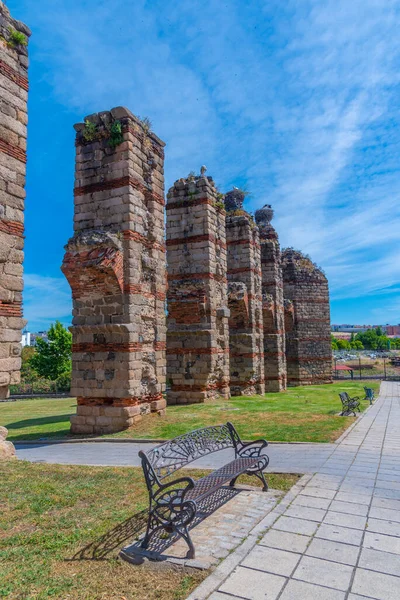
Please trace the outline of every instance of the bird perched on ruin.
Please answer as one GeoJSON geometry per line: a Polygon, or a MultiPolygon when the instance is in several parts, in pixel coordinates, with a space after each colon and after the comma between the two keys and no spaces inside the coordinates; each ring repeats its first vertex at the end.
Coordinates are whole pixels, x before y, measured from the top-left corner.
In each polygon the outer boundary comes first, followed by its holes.
{"type": "Polygon", "coordinates": [[[204,166],[201,166],[200,172],[203,177],[206,171],[207,171],[207,167],[203,165],[204,166]]]}

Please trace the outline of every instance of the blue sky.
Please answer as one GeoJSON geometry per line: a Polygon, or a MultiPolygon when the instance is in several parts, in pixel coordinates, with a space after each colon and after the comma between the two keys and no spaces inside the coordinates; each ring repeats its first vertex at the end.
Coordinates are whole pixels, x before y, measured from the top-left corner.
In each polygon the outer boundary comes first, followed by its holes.
{"type": "Polygon", "coordinates": [[[400,192],[400,0],[378,0],[205,0],[78,0],[7,0],[13,16],[26,22],[31,28],[28,163],[26,215],[25,308],[30,330],[45,328],[57,318],[68,324],[71,311],[69,288],[60,271],[64,245],[72,234],[74,150],[73,124],[90,113],[124,104],[137,115],[150,117],[155,133],[166,141],[166,187],[204,164],[223,192],[236,184],[252,192],[246,208],[253,211],[267,202],[275,208],[274,223],[283,246],[293,246],[306,252],[324,269],[330,281],[332,322],[400,323],[400,262],[399,258],[400,192]]]}

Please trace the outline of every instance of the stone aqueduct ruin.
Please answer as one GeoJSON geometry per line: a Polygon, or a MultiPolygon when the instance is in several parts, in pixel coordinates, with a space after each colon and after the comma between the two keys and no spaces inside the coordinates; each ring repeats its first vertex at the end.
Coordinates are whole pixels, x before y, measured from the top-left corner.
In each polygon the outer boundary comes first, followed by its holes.
{"type": "Polygon", "coordinates": [[[71,418],[73,432],[82,434],[113,432],[132,426],[150,412],[165,413],[166,405],[199,403],[211,398],[261,394],[267,391],[283,391],[287,385],[329,383],[332,372],[328,286],[326,278],[308,257],[290,248],[281,253],[277,234],[271,224],[273,211],[268,205],[256,212],[255,219],[243,209],[244,193],[235,189],[222,196],[203,166],[200,175],[192,174],[175,182],[168,192],[164,208],[164,143],[126,108],[118,107],[110,111],[87,116],[84,122],[76,125],[76,159],[74,236],[68,242],[62,268],[71,286],[73,298],[73,393],[78,399],[77,415],[71,418]],[[166,237],[164,241],[164,220],[166,216],[166,237]]]}
{"type": "MultiPolygon", "coordinates": [[[[243,209],[244,194],[236,188],[222,196],[203,166],[200,174],[177,180],[168,192],[166,206],[164,199],[164,143],[127,109],[121,107],[92,115],[76,126],[76,149],[74,234],[66,246],[62,269],[71,287],[73,300],[73,356],[72,393],[77,396],[77,414],[71,417],[71,431],[82,434],[115,432],[134,425],[150,412],[165,414],[167,404],[189,404],[232,395],[252,395],[285,390],[287,385],[330,383],[332,372],[328,283],[324,274],[304,255],[290,248],[281,253],[278,237],[271,223],[273,212],[269,205],[255,212],[255,219],[243,209]]],[[[8,395],[8,385],[19,380],[20,357],[23,227],[27,109],[27,54],[25,45],[11,48],[6,39],[13,28],[29,36],[29,29],[13,20],[0,0],[0,30],[6,42],[0,41],[0,84],[3,93],[0,108],[0,273],[0,398],[8,395]]]]}

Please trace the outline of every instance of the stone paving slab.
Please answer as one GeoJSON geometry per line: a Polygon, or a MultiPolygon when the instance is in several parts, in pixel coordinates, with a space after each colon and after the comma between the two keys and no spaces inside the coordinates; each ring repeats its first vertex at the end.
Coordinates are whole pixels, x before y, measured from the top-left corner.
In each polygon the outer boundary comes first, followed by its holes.
{"type": "Polygon", "coordinates": [[[122,550],[121,557],[125,560],[134,564],[140,564],[147,561],[167,563],[201,569],[207,569],[216,565],[236,548],[256,525],[261,522],[283,496],[283,492],[271,489],[265,493],[258,488],[237,485],[234,489],[227,486],[216,492],[206,507],[199,507],[204,516],[190,531],[191,537],[196,550],[196,559],[186,559],[187,546],[183,539],[178,539],[170,546],[168,540],[156,540],[155,548],[150,547],[148,551],[140,548],[140,541],[135,541],[122,550]]]}
{"type": "Polygon", "coordinates": [[[400,594],[400,438],[400,383],[383,381],[379,398],[335,448],[326,461],[301,489],[284,498],[282,510],[275,509],[270,515],[269,528],[245,550],[238,548],[241,552],[236,561],[234,552],[224,570],[224,562],[219,567],[220,582],[215,575],[204,582],[190,595],[188,600],[266,599],[271,600],[400,600],[400,594]]]}

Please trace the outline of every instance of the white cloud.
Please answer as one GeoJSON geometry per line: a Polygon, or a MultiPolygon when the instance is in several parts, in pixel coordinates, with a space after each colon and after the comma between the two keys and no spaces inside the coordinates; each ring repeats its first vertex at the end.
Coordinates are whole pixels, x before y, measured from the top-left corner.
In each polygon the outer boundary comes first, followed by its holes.
{"type": "Polygon", "coordinates": [[[43,0],[40,11],[26,0],[26,9],[40,39],[35,59],[42,60],[58,100],[84,114],[124,103],[136,113],[150,116],[156,133],[166,141],[166,185],[205,163],[222,189],[233,184],[245,185],[253,194],[247,206],[254,210],[267,201],[275,207],[275,222],[282,244],[300,247],[327,271],[333,298],[352,298],[389,288],[400,280],[399,241],[400,201],[400,172],[397,158],[400,154],[399,102],[400,64],[400,0],[287,0],[256,0],[252,3],[188,0],[173,4],[155,0],[151,4],[141,0],[86,0],[82,4],[62,0],[43,0]]]}
{"type": "Polygon", "coordinates": [[[28,320],[28,330],[34,331],[48,328],[55,320],[59,320],[65,323],[69,323],[71,319],[72,305],[70,288],[65,278],[61,277],[58,278],[42,276],[37,274],[25,274],[24,279],[24,318],[28,320]]]}

